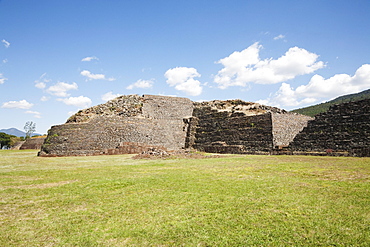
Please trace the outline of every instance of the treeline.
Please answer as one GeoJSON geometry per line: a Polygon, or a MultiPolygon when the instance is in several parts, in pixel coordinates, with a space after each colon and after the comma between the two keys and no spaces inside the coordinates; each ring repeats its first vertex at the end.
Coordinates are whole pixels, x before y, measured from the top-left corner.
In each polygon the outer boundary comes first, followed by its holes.
{"type": "Polygon", "coordinates": [[[19,137],[12,135],[7,134],[2,132],[0,132],[0,149],[9,148],[13,146],[18,142],[20,141],[24,141],[26,139],[23,137],[19,137]]]}
{"type": "Polygon", "coordinates": [[[356,94],[351,94],[339,97],[333,100],[323,103],[316,105],[298,109],[291,111],[293,112],[313,117],[318,114],[325,112],[329,110],[330,106],[347,102],[352,102],[370,98],[370,89],[369,89],[356,94]]]}

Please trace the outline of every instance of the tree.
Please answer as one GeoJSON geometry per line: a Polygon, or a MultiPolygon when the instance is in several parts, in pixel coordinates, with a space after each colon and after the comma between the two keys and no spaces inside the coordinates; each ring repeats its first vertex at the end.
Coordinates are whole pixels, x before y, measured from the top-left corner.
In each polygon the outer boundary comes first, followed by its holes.
{"type": "Polygon", "coordinates": [[[5,134],[7,133],[0,132],[0,149],[4,148],[2,147],[9,148],[11,145],[11,139],[16,137],[16,136],[5,134]]]}
{"type": "Polygon", "coordinates": [[[24,127],[24,129],[26,133],[26,139],[30,138],[33,132],[34,133],[36,129],[36,123],[31,122],[33,121],[29,121],[27,122],[26,123],[24,127]]]}

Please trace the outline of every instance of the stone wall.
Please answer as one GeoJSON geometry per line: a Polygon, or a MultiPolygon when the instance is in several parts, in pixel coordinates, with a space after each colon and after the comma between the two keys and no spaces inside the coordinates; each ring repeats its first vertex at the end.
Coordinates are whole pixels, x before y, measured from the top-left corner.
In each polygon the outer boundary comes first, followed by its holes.
{"type": "Polygon", "coordinates": [[[257,115],[253,115],[249,116],[241,112],[220,111],[207,106],[194,109],[194,117],[197,119],[192,121],[196,125],[193,129],[193,142],[192,147],[197,150],[213,153],[236,153],[240,154],[247,153],[267,153],[271,151],[273,147],[271,113],[265,113],[257,115]]]}
{"type": "Polygon", "coordinates": [[[161,96],[147,95],[143,95],[143,103],[142,112],[144,117],[153,119],[178,120],[182,121],[183,118],[192,116],[193,110],[193,102],[187,98],[175,97],[161,96]]]}
{"type": "Polygon", "coordinates": [[[105,104],[93,107],[79,112],[70,118],[66,124],[54,126],[49,130],[47,138],[39,154],[41,156],[59,156],[82,155],[116,154],[123,153],[133,153],[140,152],[144,149],[157,147],[162,149],[175,150],[181,149],[185,146],[185,142],[187,130],[182,115],[192,116],[193,107],[192,103],[189,99],[179,98],[171,98],[171,102],[168,102],[168,97],[145,95],[143,97],[137,96],[123,96],[116,99],[105,104]],[[130,148],[124,148],[129,144],[130,148]],[[133,148],[136,143],[137,149],[133,148]]]}
{"type": "Polygon", "coordinates": [[[273,139],[274,147],[282,148],[283,147],[288,146],[290,142],[292,142],[294,138],[303,128],[307,126],[307,121],[314,119],[308,116],[292,113],[272,113],[271,118],[272,116],[273,134],[273,139]]]}
{"type": "Polygon", "coordinates": [[[46,137],[38,137],[34,138],[28,138],[19,148],[20,150],[31,149],[36,149],[36,150],[40,149],[43,144],[46,137]]]}
{"type": "Polygon", "coordinates": [[[293,142],[289,146],[289,150],[294,153],[305,154],[349,155],[352,156],[370,156],[370,99],[354,102],[350,102],[332,106],[327,112],[317,115],[314,120],[308,122],[308,125],[295,137],[293,142]]]}
{"type": "Polygon", "coordinates": [[[117,116],[107,116],[103,117],[96,117],[88,122],[87,123],[69,124],[54,126],[49,130],[47,139],[46,139],[41,151],[40,155],[45,156],[95,155],[102,154],[112,154],[115,149],[120,150],[120,146],[125,142],[132,142],[150,145],[158,140],[151,136],[151,133],[156,125],[144,118],[140,119],[131,117],[129,118],[121,118],[117,116]]]}
{"type": "Polygon", "coordinates": [[[190,128],[187,136],[189,144],[188,146],[201,151],[216,153],[271,153],[276,146],[287,146],[293,139],[295,135],[299,132],[307,125],[307,121],[313,118],[298,114],[292,113],[273,107],[265,106],[250,102],[246,102],[238,100],[230,100],[228,101],[215,101],[199,103],[195,103],[193,118],[188,120],[190,123],[190,128]]]}

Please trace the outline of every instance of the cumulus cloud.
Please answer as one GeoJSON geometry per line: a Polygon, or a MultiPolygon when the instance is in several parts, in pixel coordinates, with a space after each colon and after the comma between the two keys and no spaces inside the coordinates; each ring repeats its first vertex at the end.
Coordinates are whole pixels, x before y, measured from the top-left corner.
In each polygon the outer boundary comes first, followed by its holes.
{"type": "Polygon", "coordinates": [[[266,84],[273,84],[283,82],[294,78],[297,76],[312,73],[317,70],[324,67],[326,65],[321,61],[317,61],[319,56],[304,49],[297,47],[290,48],[284,55],[277,59],[268,59],[260,60],[259,53],[263,46],[257,42],[241,52],[237,51],[225,58],[221,59],[216,63],[222,64],[224,68],[220,70],[213,80],[218,84],[219,88],[224,89],[230,86],[239,86],[246,87],[249,83],[266,84]]]}
{"type": "Polygon", "coordinates": [[[90,80],[95,80],[100,79],[104,80],[105,79],[105,75],[103,74],[92,74],[90,71],[86,70],[82,70],[80,74],[86,77],[90,80]]]}
{"type": "Polygon", "coordinates": [[[271,98],[266,99],[257,101],[257,103],[274,106],[277,107],[285,108],[294,107],[301,105],[308,105],[317,102],[317,98],[311,98],[309,97],[303,98],[296,94],[295,90],[292,88],[290,84],[286,83],[282,83],[282,84],[277,92],[273,94],[271,98]]]}
{"type": "Polygon", "coordinates": [[[9,48],[10,47],[10,43],[4,39],[3,38],[2,42],[6,48],[9,48]]]}
{"type": "Polygon", "coordinates": [[[46,91],[51,94],[60,97],[68,97],[70,94],[67,93],[67,91],[72,90],[76,90],[78,89],[78,85],[74,82],[70,84],[68,83],[63,82],[59,82],[54,85],[49,87],[46,91]]]}
{"type": "Polygon", "coordinates": [[[29,114],[33,114],[35,118],[41,118],[41,113],[36,111],[26,111],[25,113],[29,114]]]}
{"type": "Polygon", "coordinates": [[[33,104],[28,102],[25,100],[21,100],[19,101],[12,101],[6,102],[2,104],[2,108],[17,109],[30,109],[33,105],[33,104]]]}
{"type": "Polygon", "coordinates": [[[194,68],[181,67],[177,67],[172,69],[167,70],[164,76],[167,78],[167,84],[171,86],[171,87],[175,87],[176,90],[182,91],[189,95],[194,96],[200,95],[202,92],[202,87],[200,81],[194,79],[194,77],[198,77],[202,76],[197,72],[198,71],[194,68]]]}
{"type": "Polygon", "coordinates": [[[139,80],[125,88],[130,90],[132,89],[135,88],[150,88],[152,87],[154,83],[154,79],[148,80],[140,80],[142,79],[139,80]]]}
{"type": "Polygon", "coordinates": [[[85,108],[91,105],[92,103],[91,99],[87,97],[83,96],[80,96],[76,97],[72,97],[60,99],[57,99],[57,100],[62,102],[67,105],[70,105],[75,106],[81,108],[85,108]]]}
{"type": "Polygon", "coordinates": [[[296,90],[297,94],[307,97],[334,97],[341,94],[347,94],[357,92],[370,87],[370,64],[363,64],[355,73],[353,77],[347,74],[338,74],[328,79],[326,79],[319,75],[315,75],[311,78],[310,82],[306,85],[299,86],[296,90]]]}
{"type": "Polygon", "coordinates": [[[86,79],[89,80],[104,80],[113,81],[116,79],[114,78],[106,78],[104,74],[94,74],[87,70],[82,70],[80,74],[88,78],[86,79]]]}
{"type": "Polygon", "coordinates": [[[91,56],[93,57],[86,57],[81,60],[82,61],[84,62],[88,62],[94,60],[100,60],[95,56],[91,56]]]}
{"type": "Polygon", "coordinates": [[[4,84],[7,79],[7,78],[4,77],[3,74],[0,73],[0,84],[4,84]]]}
{"type": "Polygon", "coordinates": [[[285,36],[281,34],[273,38],[275,40],[284,39],[285,37],[285,36]]]}
{"type": "Polygon", "coordinates": [[[101,98],[103,101],[107,101],[111,100],[120,96],[120,94],[114,94],[111,92],[107,92],[107,93],[101,96],[101,98]]]}
{"type": "Polygon", "coordinates": [[[277,92],[268,99],[259,102],[280,107],[304,106],[310,104],[324,100],[329,100],[336,97],[347,94],[356,93],[369,88],[370,84],[370,64],[365,64],[358,68],[353,76],[346,74],[337,74],[327,79],[319,75],[313,75],[308,84],[299,86],[295,90],[289,83],[283,83],[277,92]]]}
{"type": "Polygon", "coordinates": [[[35,82],[35,87],[41,89],[47,88],[46,87],[46,83],[42,82],[35,82]]]}

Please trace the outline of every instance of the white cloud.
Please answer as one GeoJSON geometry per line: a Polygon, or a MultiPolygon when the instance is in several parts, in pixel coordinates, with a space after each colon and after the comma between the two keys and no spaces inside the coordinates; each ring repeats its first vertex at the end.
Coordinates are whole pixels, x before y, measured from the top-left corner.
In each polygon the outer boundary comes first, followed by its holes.
{"type": "Polygon", "coordinates": [[[120,96],[120,94],[114,94],[111,92],[109,92],[101,96],[101,98],[103,101],[107,101],[111,100],[120,96]]]}
{"type": "Polygon", "coordinates": [[[33,105],[33,104],[26,101],[27,100],[22,100],[20,101],[11,101],[3,103],[2,108],[7,108],[12,109],[10,108],[26,109],[30,109],[33,105]]]}
{"type": "Polygon", "coordinates": [[[8,61],[8,59],[3,59],[2,61],[5,65],[8,61]]]}
{"type": "Polygon", "coordinates": [[[306,105],[315,103],[318,100],[315,98],[309,98],[311,97],[303,98],[299,97],[291,86],[287,83],[282,83],[281,87],[279,89],[276,93],[272,95],[272,98],[269,98],[265,100],[261,100],[257,101],[257,103],[278,107],[284,108],[295,107],[301,105],[306,105]]]}
{"type": "Polygon", "coordinates": [[[3,77],[3,74],[0,73],[0,84],[4,84],[7,79],[8,78],[3,77]]]}
{"type": "Polygon", "coordinates": [[[130,90],[132,89],[135,88],[150,88],[152,87],[154,83],[154,79],[148,80],[140,80],[142,79],[139,80],[125,88],[130,90]]]}
{"type": "Polygon", "coordinates": [[[104,74],[94,74],[87,70],[82,70],[80,74],[88,78],[87,80],[104,80],[113,81],[116,79],[114,78],[106,78],[104,74]]]}
{"type": "Polygon", "coordinates": [[[337,74],[327,79],[326,79],[319,75],[315,75],[312,77],[307,85],[302,85],[296,88],[297,89],[292,88],[290,84],[283,83],[277,92],[270,98],[266,100],[260,101],[270,105],[281,107],[303,106],[320,102],[324,100],[329,100],[342,95],[356,93],[369,88],[370,86],[370,64],[364,64],[358,69],[353,76],[346,74],[337,74]]]}
{"type": "Polygon", "coordinates": [[[62,102],[66,104],[66,105],[70,105],[75,106],[81,108],[85,108],[91,105],[92,103],[91,99],[87,97],[81,96],[77,97],[72,97],[60,99],[57,99],[57,100],[62,102]]]}
{"type": "Polygon", "coordinates": [[[337,96],[341,94],[348,94],[360,91],[366,89],[370,88],[370,64],[363,64],[355,73],[353,77],[347,74],[338,74],[328,79],[324,79],[321,75],[314,75],[311,79],[308,85],[304,85],[300,86],[296,89],[296,93],[302,96],[307,97],[333,97],[337,96]]]}
{"type": "Polygon", "coordinates": [[[247,87],[249,83],[266,84],[273,84],[286,81],[294,78],[300,75],[309,74],[325,66],[322,61],[317,61],[318,55],[311,53],[304,49],[296,47],[290,48],[284,55],[277,59],[269,59],[261,60],[259,57],[259,52],[263,47],[257,42],[241,52],[236,51],[226,58],[221,59],[217,62],[224,66],[215,77],[214,81],[218,84],[219,88],[224,89],[230,86],[238,86],[247,87]]]}
{"type": "Polygon", "coordinates": [[[50,98],[46,96],[42,96],[40,100],[44,102],[49,100],[50,98]]]}
{"type": "Polygon", "coordinates": [[[82,70],[80,74],[84,76],[89,78],[91,80],[103,79],[103,80],[105,79],[105,75],[101,74],[92,74],[90,71],[86,70],[82,70]]]}
{"type": "Polygon", "coordinates": [[[46,83],[50,82],[52,80],[44,78],[46,77],[46,73],[45,73],[43,74],[42,74],[38,80],[35,80],[35,87],[41,89],[42,89],[46,88],[46,83]]]}
{"type": "Polygon", "coordinates": [[[195,77],[199,77],[201,76],[197,71],[195,68],[179,67],[175,67],[177,68],[170,69],[166,72],[164,76],[167,78],[167,82],[171,87],[175,87],[176,90],[182,91],[189,95],[194,96],[200,95],[202,92],[202,87],[200,81],[193,79],[195,77]]]}
{"type": "Polygon", "coordinates": [[[277,36],[272,39],[277,40],[285,38],[285,36],[281,34],[277,36]]]}
{"type": "Polygon", "coordinates": [[[91,56],[93,57],[86,57],[81,60],[82,61],[84,62],[88,62],[94,60],[100,60],[95,56],[91,56]]]}
{"type": "Polygon", "coordinates": [[[9,48],[10,47],[10,43],[4,39],[3,38],[2,42],[6,48],[9,48]]]}
{"type": "Polygon", "coordinates": [[[46,91],[51,94],[60,97],[66,97],[70,95],[67,92],[67,91],[72,90],[76,90],[78,89],[78,85],[74,82],[70,84],[63,82],[59,82],[54,85],[49,87],[46,91]]]}
{"type": "Polygon", "coordinates": [[[41,118],[41,113],[36,111],[26,111],[25,113],[29,114],[33,114],[35,118],[41,118]]]}
{"type": "Polygon", "coordinates": [[[46,83],[42,82],[35,82],[35,87],[41,89],[47,88],[46,87],[46,83]]]}

